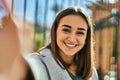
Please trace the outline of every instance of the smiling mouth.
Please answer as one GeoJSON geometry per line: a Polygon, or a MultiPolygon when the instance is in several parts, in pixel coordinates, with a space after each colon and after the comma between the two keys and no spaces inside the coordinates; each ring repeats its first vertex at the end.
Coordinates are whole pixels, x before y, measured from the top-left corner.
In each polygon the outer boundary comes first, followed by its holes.
{"type": "Polygon", "coordinates": [[[77,44],[69,43],[64,42],[65,46],[67,46],[69,48],[74,48],[78,45],[77,44]]]}

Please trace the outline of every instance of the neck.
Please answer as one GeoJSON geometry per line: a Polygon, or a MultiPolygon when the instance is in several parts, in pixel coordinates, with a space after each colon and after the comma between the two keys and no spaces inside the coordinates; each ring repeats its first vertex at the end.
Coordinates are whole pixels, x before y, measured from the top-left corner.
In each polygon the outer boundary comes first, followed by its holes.
{"type": "Polygon", "coordinates": [[[77,67],[74,63],[70,65],[68,69],[68,70],[72,75],[77,76],[77,67]]]}
{"type": "Polygon", "coordinates": [[[70,56],[63,54],[65,53],[60,53],[60,55],[64,62],[69,63],[67,64],[72,64],[73,62],[74,56],[70,56]]]}

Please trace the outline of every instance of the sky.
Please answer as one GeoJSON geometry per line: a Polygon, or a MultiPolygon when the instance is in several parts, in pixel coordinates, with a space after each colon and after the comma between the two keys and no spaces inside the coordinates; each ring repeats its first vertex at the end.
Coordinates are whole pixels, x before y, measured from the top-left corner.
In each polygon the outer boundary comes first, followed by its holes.
{"type": "MultiPolygon", "coordinates": [[[[47,17],[46,22],[48,25],[51,25],[54,19],[56,14],[54,12],[52,9],[53,6],[55,2],[53,1],[57,1],[57,4],[60,5],[62,4],[63,6],[63,8],[65,8],[69,6],[73,6],[73,5],[75,6],[82,7],[87,11],[89,15],[92,15],[92,11],[86,7],[92,4],[91,3],[90,1],[94,2],[95,4],[97,1],[101,1],[100,0],[70,0],[70,1],[68,0],[48,0],[48,14],[46,15],[44,14],[45,6],[45,0],[38,0],[38,8],[39,6],[38,10],[39,14],[38,15],[38,22],[43,23],[44,23],[44,16],[45,16],[47,17]],[[69,2],[71,1],[71,2],[69,5],[68,1],[69,2]]],[[[31,23],[34,23],[35,19],[35,15],[34,17],[35,11],[35,0],[27,0],[26,15],[26,20],[31,23]]],[[[14,0],[14,14],[19,17],[22,18],[23,18],[24,14],[23,12],[24,10],[24,0],[14,0]]],[[[103,0],[107,2],[108,2],[112,3],[116,0],[103,0]]],[[[7,0],[10,2],[11,2],[11,0],[7,0]]]]}
{"type": "MultiPolygon", "coordinates": [[[[26,18],[28,21],[29,22],[34,22],[35,7],[35,0],[31,0],[29,1],[27,0],[26,18]]],[[[22,17],[23,17],[24,13],[23,15],[24,7],[24,0],[13,0],[15,1],[14,4],[14,11],[15,15],[22,17]]],[[[52,23],[54,19],[56,14],[53,12],[52,8],[54,4],[54,0],[48,0],[48,14],[46,15],[47,17],[47,23],[50,24],[52,23]]],[[[38,12],[40,12],[40,14],[38,14],[38,21],[42,23],[44,23],[44,7],[45,9],[44,5],[45,7],[44,2],[46,0],[38,0],[39,6],[38,12]]],[[[77,0],[77,3],[74,3],[74,0],[71,0],[71,5],[79,6],[84,8],[87,9],[86,5],[89,5],[90,3],[91,2],[87,2],[84,0],[77,0]]],[[[62,2],[60,2],[64,0],[62,0],[57,0],[58,4],[58,5],[62,5],[60,4],[63,3],[64,5],[63,6],[64,8],[68,7],[68,0],[65,0],[64,1],[64,3],[62,2]]],[[[91,14],[91,12],[92,11],[88,10],[89,14],[91,14]]]]}

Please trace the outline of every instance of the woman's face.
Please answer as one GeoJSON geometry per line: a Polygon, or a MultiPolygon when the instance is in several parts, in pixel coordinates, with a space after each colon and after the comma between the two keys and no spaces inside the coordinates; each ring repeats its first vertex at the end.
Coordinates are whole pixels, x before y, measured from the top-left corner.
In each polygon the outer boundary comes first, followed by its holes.
{"type": "Polygon", "coordinates": [[[60,52],[60,55],[66,57],[64,56],[69,57],[71,57],[75,55],[76,53],[82,49],[85,43],[85,42],[87,35],[87,29],[88,27],[86,22],[81,16],[77,15],[68,15],[64,17],[60,20],[57,31],[57,44],[59,48],[60,52]]]}

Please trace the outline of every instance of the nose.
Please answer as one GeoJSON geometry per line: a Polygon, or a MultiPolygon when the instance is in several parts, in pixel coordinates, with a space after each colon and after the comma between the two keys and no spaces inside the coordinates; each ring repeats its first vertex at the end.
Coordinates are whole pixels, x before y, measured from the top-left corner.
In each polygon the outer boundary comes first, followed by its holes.
{"type": "Polygon", "coordinates": [[[71,33],[68,38],[69,41],[73,43],[76,43],[77,39],[76,35],[74,34],[76,33],[71,33]]]}

